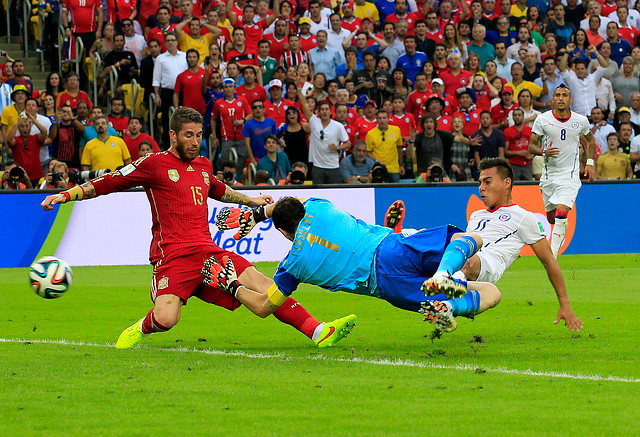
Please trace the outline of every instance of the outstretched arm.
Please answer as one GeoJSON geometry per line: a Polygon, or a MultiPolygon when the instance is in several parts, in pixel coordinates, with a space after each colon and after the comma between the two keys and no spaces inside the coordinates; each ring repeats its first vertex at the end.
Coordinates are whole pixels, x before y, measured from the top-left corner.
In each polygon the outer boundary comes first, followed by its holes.
{"type": "Polygon", "coordinates": [[[66,203],[72,201],[92,198],[96,196],[95,188],[91,182],[86,182],[85,184],[76,186],[72,188],[57,194],[47,196],[41,204],[42,207],[46,212],[54,209],[53,205],[66,203]]]}
{"type": "Polygon", "coordinates": [[[564,320],[567,326],[571,331],[578,332],[583,328],[583,323],[573,312],[566,290],[564,279],[558,264],[551,250],[549,243],[545,237],[530,246],[543,265],[554,288],[559,302],[559,308],[557,316],[554,322],[556,325],[560,320],[564,320]]]}
{"type": "Polygon", "coordinates": [[[220,201],[227,203],[235,203],[250,206],[260,206],[267,205],[273,202],[273,198],[269,195],[262,195],[251,197],[239,192],[233,190],[230,186],[226,186],[225,192],[221,198],[220,201]]]}

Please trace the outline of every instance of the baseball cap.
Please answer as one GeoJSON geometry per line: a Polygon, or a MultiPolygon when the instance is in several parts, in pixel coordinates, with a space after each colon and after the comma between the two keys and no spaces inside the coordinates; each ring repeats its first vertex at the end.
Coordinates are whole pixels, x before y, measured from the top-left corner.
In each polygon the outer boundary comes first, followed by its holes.
{"type": "Polygon", "coordinates": [[[509,93],[513,95],[514,93],[512,87],[508,86],[505,86],[502,90],[501,94],[509,93]]]}
{"type": "Polygon", "coordinates": [[[282,89],[283,85],[282,86],[282,81],[278,79],[273,79],[268,83],[269,88],[276,87],[278,87],[282,89]]]}
{"type": "Polygon", "coordinates": [[[341,9],[347,7],[352,7],[350,8],[354,9],[354,2],[352,1],[346,1],[342,4],[341,9]]]}
{"type": "Polygon", "coordinates": [[[365,108],[367,105],[371,105],[375,108],[377,108],[377,104],[372,100],[367,100],[364,105],[365,108]]]}
{"type": "Polygon", "coordinates": [[[619,114],[623,112],[631,113],[629,112],[631,112],[629,108],[627,107],[623,107],[619,108],[618,112],[619,114]]]}
{"type": "Polygon", "coordinates": [[[437,83],[443,86],[444,86],[444,83],[442,79],[438,78],[434,78],[431,82],[432,84],[437,83]]]}
{"type": "Polygon", "coordinates": [[[301,17],[299,20],[299,25],[306,24],[311,25],[311,21],[309,17],[301,17]]]}
{"type": "Polygon", "coordinates": [[[223,81],[223,85],[230,84],[235,85],[235,82],[233,78],[224,78],[223,81]]]}
{"type": "Polygon", "coordinates": [[[15,103],[15,95],[16,93],[21,91],[28,95],[27,96],[28,98],[30,94],[27,89],[24,85],[15,85],[11,94],[11,98],[15,103]]]}

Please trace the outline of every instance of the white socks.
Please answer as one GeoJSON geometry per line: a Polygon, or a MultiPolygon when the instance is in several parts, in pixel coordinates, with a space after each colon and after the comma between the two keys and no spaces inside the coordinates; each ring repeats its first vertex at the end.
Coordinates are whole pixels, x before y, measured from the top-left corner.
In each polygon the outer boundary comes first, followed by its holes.
{"type": "Polygon", "coordinates": [[[556,259],[559,251],[564,241],[567,229],[567,218],[558,218],[556,217],[554,226],[552,232],[551,243],[551,247],[553,254],[556,259]]]}

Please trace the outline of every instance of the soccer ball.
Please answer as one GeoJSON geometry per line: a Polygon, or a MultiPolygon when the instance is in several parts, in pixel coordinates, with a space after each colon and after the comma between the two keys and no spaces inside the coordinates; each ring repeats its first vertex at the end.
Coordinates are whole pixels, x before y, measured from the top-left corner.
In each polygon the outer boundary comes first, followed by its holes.
{"type": "Polygon", "coordinates": [[[29,281],[35,293],[44,298],[49,299],[57,298],[64,295],[70,287],[72,283],[72,271],[69,265],[64,261],[56,257],[48,256],[39,259],[31,265],[29,273],[29,281]]]}

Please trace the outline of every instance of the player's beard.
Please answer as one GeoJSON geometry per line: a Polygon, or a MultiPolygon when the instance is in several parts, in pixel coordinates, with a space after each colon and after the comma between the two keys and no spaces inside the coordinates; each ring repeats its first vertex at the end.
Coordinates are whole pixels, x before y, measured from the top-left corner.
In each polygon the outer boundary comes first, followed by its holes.
{"type": "Polygon", "coordinates": [[[176,150],[181,160],[186,161],[190,161],[194,159],[198,156],[198,152],[196,148],[195,154],[191,158],[191,155],[190,157],[187,151],[187,147],[179,141],[176,141],[176,150]]]}

